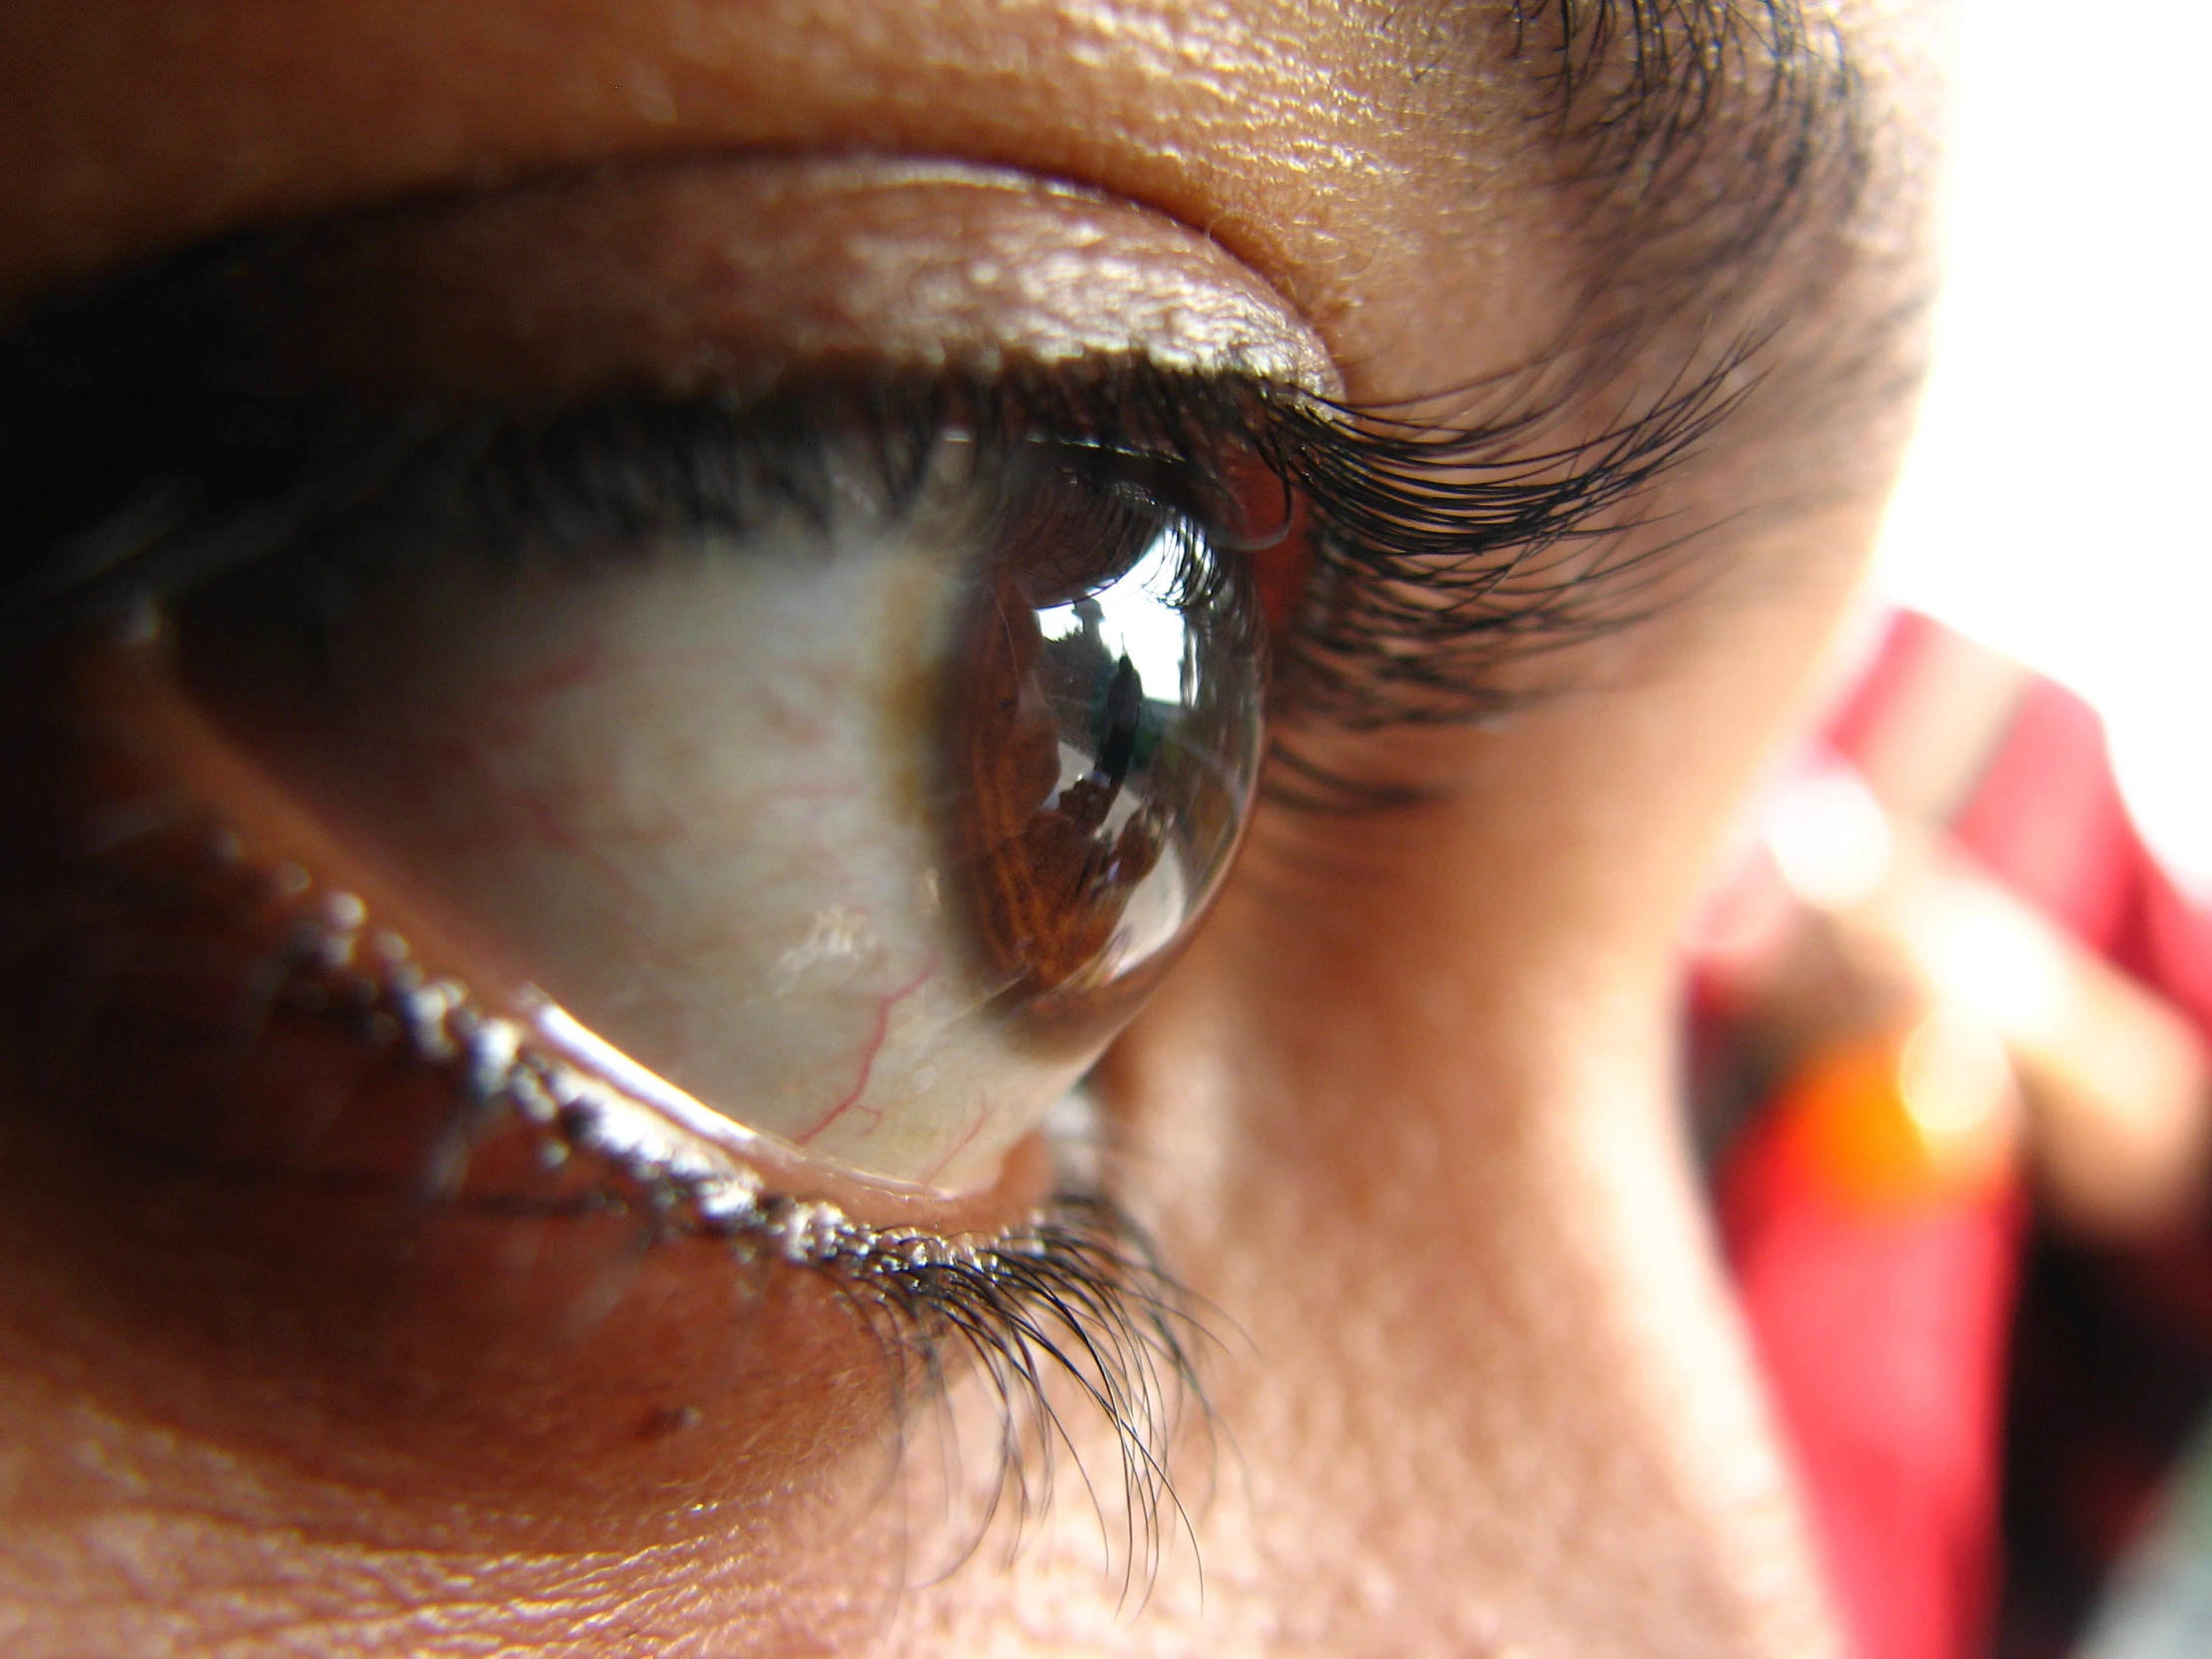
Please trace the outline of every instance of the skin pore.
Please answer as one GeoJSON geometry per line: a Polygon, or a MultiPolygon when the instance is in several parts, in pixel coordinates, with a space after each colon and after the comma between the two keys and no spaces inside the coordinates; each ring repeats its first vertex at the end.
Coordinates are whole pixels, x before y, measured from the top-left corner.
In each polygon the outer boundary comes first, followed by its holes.
{"type": "MultiPolygon", "coordinates": [[[[795,159],[880,158],[1074,186],[1084,230],[906,215],[899,236],[941,236],[973,284],[975,240],[1025,271],[1074,246],[1145,295],[1188,267],[1251,307],[1279,306],[1296,371],[1310,330],[1352,405],[1428,403],[1559,361],[1551,431],[1586,439],[1747,338],[1740,403],[1635,516],[1681,527],[1650,618],[1498,672],[1549,694],[1495,722],[1379,732],[1312,725],[1299,752],[1336,773],[1418,783],[1416,805],[1350,815],[1263,801],[1218,908],[1099,1075],[1120,1200],[1145,1224],[1217,1339],[1201,1366],[1217,1428],[1175,1442],[1178,1493],[1155,1571],[1101,1570],[1100,1515],[1073,1469],[1110,1470],[1097,1424],[1070,1410],[1075,1450],[1016,1553],[932,1535],[930,1414],[899,1457],[884,1380],[820,1338],[815,1288],[747,1289],[712,1251],[631,1253],[594,1217],[433,1221],[404,1277],[328,1217],[310,1249],[299,1196],[161,1189],[167,1215],[238,1214],[222,1237],[169,1233],[133,1178],[66,1169],[31,1129],[8,1128],[0,1239],[0,1645],[22,1654],[1351,1654],[1752,1659],[1836,1652],[1778,1445],[1713,1251],[1674,1098],[1672,943],[1738,797],[1800,707],[1870,539],[1908,411],[1934,77],[1929,25],[1913,7],[1852,3],[1814,17],[1782,56],[1821,66],[1836,111],[1799,120],[1756,47],[1728,58],[1713,105],[1676,144],[1586,116],[1637,85],[1624,7],[1436,4],[673,1],[0,0],[0,306],[235,228],[581,174],[618,202],[623,168],[725,167],[736,195],[795,159]],[[1611,19],[1577,92],[1558,78],[1561,20],[1611,19]],[[383,1344],[358,1379],[323,1353],[369,1323],[383,1344]],[[533,1258],[532,1277],[478,1271],[496,1253],[533,1258]],[[1761,137],[1805,132],[1811,163],[1761,137]]],[[[706,301],[670,283],[664,305],[579,303],[553,324],[543,360],[438,314],[420,317],[422,370],[553,380],[634,323],[643,355],[710,335],[706,301]]],[[[825,282],[822,253],[743,265],[751,340],[825,282]]],[[[1654,25],[1678,43],[1705,8],[1685,2],[1654,25]]],[[[656,269],[633,248],[610,291],[656,269]]],[[[553,258],[525,223],[516,262],[553,258]]]]}

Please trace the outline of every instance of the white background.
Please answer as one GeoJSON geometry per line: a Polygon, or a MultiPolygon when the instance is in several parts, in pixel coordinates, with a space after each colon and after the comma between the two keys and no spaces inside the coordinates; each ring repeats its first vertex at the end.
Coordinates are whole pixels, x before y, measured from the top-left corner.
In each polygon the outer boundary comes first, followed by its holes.
{"type": "Polygon", "coordinates": [[[1947,215],[1948,272],[1927,401],[1885,536],[1877,578],[1884,591],[2028,662],[2087,696],[2106,717],[2122,785],[2147,836],[2193,888],[2212,895],[2212,5],[2189,0],[1966,0],[1947,215]]]}

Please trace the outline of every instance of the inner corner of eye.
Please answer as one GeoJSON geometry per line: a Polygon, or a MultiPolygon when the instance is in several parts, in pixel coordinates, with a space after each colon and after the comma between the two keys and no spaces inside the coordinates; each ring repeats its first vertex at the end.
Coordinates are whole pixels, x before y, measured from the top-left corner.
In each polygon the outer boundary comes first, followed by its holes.
{"type": "Polygon", "coordinates": [[[1251,563],[1191,514],[1094,471],[1000,463],[929,476],[897,506],[850,510],[818,490],[839,438],[827,424],[776,433],[678,424],[658,433],[670,465],[619,469],[620,490],[492,516],[458,505],[436,528],[363,521],[245,565],[167,602],[166,694],[181,711],[171,764],[256,859],[305,869],[317,893],[366,897],[353,928],[419,934],[399,981],[449,983],[471,1029],[501,1021],[541,1094],[568,1088],[712,1131],[718,1122],[799,1162],[910,1189],[979,1192],[1079,1082],[1188,939],[1236,850],[1260,762],[1264,682],[1251,563]],[[700,480],[729,480],[741,504],[703,493],[700,480]]]}

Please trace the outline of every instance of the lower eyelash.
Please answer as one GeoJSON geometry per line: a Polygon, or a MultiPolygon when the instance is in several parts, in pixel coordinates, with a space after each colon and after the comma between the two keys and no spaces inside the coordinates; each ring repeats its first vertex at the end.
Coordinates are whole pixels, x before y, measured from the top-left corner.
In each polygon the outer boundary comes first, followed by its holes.
{"type": "MultiPolygon", "coordinates": [[[[536,1046],[510,1021],[485,1015],[457,980],[424,976],[398,938],[375,928],[360,899],[318,883],[296,864],[257,865],[209,811],[159,806],[124,816],[128,829],[95,852],[101,911],[133,910],[146,900],[127,868],[155,869],[161,907],[226,916],[257,939],[250,1024],[277,1012],[327,1023],[411,1076],[441,1080],[453,1105],[418,1176],[420,1201],[480,1214],[637,1216],[646,1247],[708,1241],[728,1251],[733,1272],[803,1271],[832,1285],[896,1376],[917,1375],[923,1386],[899,1406],[952,1410],[951,1389],[972,1373],[998,1425],[979,1489],[962,1494],[976,1508],[963,1555],[1003,1516],[1016,1545],[1052,1502],[1056,1459],[1072,1454],[1101,1512],[1126,1522],[1120,1557],[1129,1584],[1145,1583],[1160,1559],[1169,1521],[1192,1533],[1170,1475],[1169,1454],[1186,1420],[1212,1426],[1195,1359],[1207,1336],[1141,1228],[1104,1190],[1096,1113],[1075,1097],[1046,1132],[1055,1153],[1054,1190],[1026,1220],[996,1232],[955,1235],[861,1223],[832,1203],[773,1193],[750,1170],[644,1143],[620,1130],[623,1113],[651,1112],[536,1046]],[[532,1198],[462,1191],[471,1161],[502,1127],[520,1132],[539,1168],[571,1177],[558,1193],[532,1198]],[[1120,1468],[1117,1504],[1080,1464],[1080,1441],[1060,1412],[1066,1392],[1105,1421],[1120,1468]]],[[[227,1158],[222,1173],[252,1177],[227,1158]]]]}

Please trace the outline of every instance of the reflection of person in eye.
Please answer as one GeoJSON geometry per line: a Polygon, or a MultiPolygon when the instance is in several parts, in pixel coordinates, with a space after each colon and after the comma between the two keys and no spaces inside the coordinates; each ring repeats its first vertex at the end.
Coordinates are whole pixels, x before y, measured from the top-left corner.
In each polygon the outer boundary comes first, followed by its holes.
{"type": "Polygon", "coordinates": [[[1101,633],[1102,609],[1094,598],[1073,605],[1077,629],[1049,643],[1030,609],[993,598],[958,671],[967,715],[957,771],[982,944],[994,969],[1022,989],[1052,991],[1079,973],[1105,950],[1133,888],[1158,862],[1158,832],[1141,810],[1110,828],[1108,819],[1134,764],[1144,702],[1141,678],[1128,655],[1110,655],[1101,633]],[[1063,785],[1060,749],[1063,721],[1052,706],[1058,689],[1092,740],[1091,766],[1063,785]],[[1049,650],[1055,661],[1062,687],[1045,687],[1038,672],[1049,650]]]}
{"type": "MultiPolygon", "coordinates": [[[[1933,71],[1914,7],[1708,0],[1366,3],[427,0],[0,0],[0,558],[6,559],[0,830],[0,1630],[9,1653],[1799,1655],[1835,1651],[1788,1478],[1712,1250],[1673,1101],[1672,942],[1738,793],[1786,728],[1864,554],[1910,402],[1933,71]],[[1029,488],[1074,526],[1137,510],[1195,526],[1184,614],[1208,703],[1193,730],[1230,755],[1266,634],[1270,758],[1235,866],[1170,971],[1139,963],[1075,1056],[1032,1040],[988,973],[957,856],[962,608],[1002,496],[1029,488]],[[1237,523],[1289,496],[1293,533],[1256,548],[1237,523]],[[1091,472],[1028,466],[1035,443],[1081,449],[1091,472]]],[[[1203,806],[1123,835],[1107,924],[1174,868],[1173,927],[1230,835],[1186,734],[1138,748],[1077,726],[1042,757],[1062,807],[1093,787],[1203,806]]]]}

